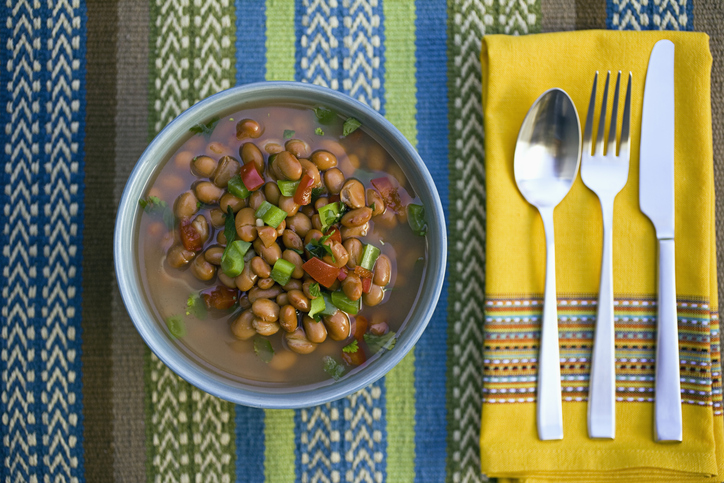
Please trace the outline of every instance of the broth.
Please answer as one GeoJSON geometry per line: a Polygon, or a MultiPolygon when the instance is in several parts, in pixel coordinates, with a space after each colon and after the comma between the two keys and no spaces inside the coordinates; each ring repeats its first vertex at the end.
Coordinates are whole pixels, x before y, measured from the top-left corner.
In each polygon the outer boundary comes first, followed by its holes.
{"type": "MultiPolygon", "coordinates": [[[[178,228],[174,231],[169,230],[170,221],[159,211],[141,215],[138,242],[141,272],[146,291],[160,318],[166,321],[173,318],[176,329],[177,339],[185,350],[227,377],[258,385],[293,386],[319,383],[332,380],[330,374],[324,370],[326,356],[331,357],[343,369],[343,378],[367,364],[387,349],[372,353],[363,338],[358,340],[358,350],[365,354],[368,361],[359,366],[345,362],[343,349],[354,342],[353,334],[336,342],[329,337],[308,355],[289,351],[283,329],[270,336],[258,335],[242,341],[232,334],[231,325],[243,310],[239,307],[247,293],[238,291],[240,301],[230,310],[188,308],[189,297],[222,284],[216,274],[210,281],[201,281],[193,274],[189,264],[180,269],[169,266],[166,254],[172,246],[179,244],[178,228]],[[265,362],[255,351],[255,342],[262,338],[268,340],[273,350],[271,361],[265,362]]],[[[404,204],[421,205],[400,168],[386,151],[362,127],[343,137],[344,118],[337,116],[321,125],[313,108],[302,106],[268,106],[247,109],[224,116],[214,124],[201,125],[197,134],[189,133],[189,137],[165,163],[147,193],[167,203],[169,211],[178,197],[204,178],[196,177],[189,167],[196,156],[206,155],[217,161],[224,156],[230,156],[242,163],[239,150],[242,144],[252,142],[262,151],[265,163],[264,182],[272,182],[268,151],[276,151],[292,138],[306,141],[313,152],[324,149],[337,155],[337,167],[347,179],[355,178],[364,184],[365,189],[372,188],[371,180],[385,177],[398,185],[397,193],[404,204]],[[237,139],[237,124],[243,119],[255,119],[263,128],[263,133],[257,138],[237,139]]],[[[381,303],[375,306],[362,305],[357,317],[365,317],[369,327],[384,328],[383,321],[391,331],[399,334],[421,288],[426,262],[426,238],[415,234],[408,224],[406,210],[400,210],[395,214],[387,207],[386,212],[370,219],[367,234],[358,238],[362,243],[375,245],[390,260],[391,274],[381,303]]],[[[200,253],[217,244],[217,237],[225,228],[212,226],[211,213],[219,204],[202,204],[194,216],[201,214],[207,220],[210,234],[200,253]]],[[[353,329],[357,324],[355,315],[349,316],[353,329]]],[[[283,245],[281,235],[275,243],[283,245]]],[[[329,193],[322,193],[321,198],[329,198],[329,193]]],[[[201,299],[195,298],[197,308],[201,299]]]]}

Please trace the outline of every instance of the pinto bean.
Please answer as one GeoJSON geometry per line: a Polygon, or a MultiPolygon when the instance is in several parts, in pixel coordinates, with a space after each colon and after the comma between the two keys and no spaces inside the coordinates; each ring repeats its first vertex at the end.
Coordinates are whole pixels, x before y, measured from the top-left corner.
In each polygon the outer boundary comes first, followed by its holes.
{"type": "Polygon", "coordinates": [[[281,194],[278,185],[274,182],[267,182],[264,186],[264,193],[266,200],[275,205],[278,205],[281,194]]]}
{"type": "Polygon", "coordinates": [[[238,289],[245,292],[251,290],[254,286],[259,276],[252,271],[251,263],[246,263],[243,268],[242,273],[235,278],[235,284],[238,289]]]}
{"type": "Polygon", "coordinates": [[[166,256],[166,260],[169,265],[174,268],[180,268],[188,264],[194,257],[196,253],[186,250],[181,244],[177,244],[172,246],[168,251],[166,256]]]}
{"type": "Polygon", "coordinates": [[[275,281],[271,278],[267,278],[262,278],[257,281],[257,285],[260,289],[265,290],[270,288],[274,285],[275,281]]]}
{"type": "Polygon", "coordinates": [[[272,288],[264,290],[257,287],[253,287],[248,293],[249,301],[253,304],[256,300],[264,298],[269,299],[273,299],[283,292],[282,288],[278,285],[274,285],[272,288]]]}
{"type": "Polygon", "coordinates": [[[177,218],[184,218],[193,216],[198,210],[198,200],[195,194],[191,191],[187,191],[178,196],[174,203],[173,209],[174,213],[177,218]]]}
{"type": "Polygon", "coordinates": [[[300,179],[302,175],[302,168],[301,164],[295,155],[287,151],[282,151],[281,153],[277,154],[272,163],[275,173],[279,179],[283,179],[295,181],[300,179]]]}
{"type": "Polygon", "coordinates": [[[259,237],[265,247],[268,248],[275,244],[277,237],[277,232],[275,228],[270,226],[257,227],[258,238],[259,237]]]}
{"type": "Polygon", "coordinates": [[[329,193],[334,195],[339,194],[344,185],[344,174],[337,168],[332,168],[325,171],[324,176],[324,182],[326,186],[329,193]]]}
{"type": "Polygon", "coordinates": [[[347,238],[343,243],[344,248],[348,251],[349,257],[347,264],[347,268],[354,269],[361,261],[364,250],[364,247],[361,241],[357,238],[347,238]]]}
{"type": "Polygon", "coordinates": [[[308,354],[312,352],[316,349],[317,345],[309,340],[304,332],[299,327],[295,331],[285,334],[285,338],[288,348],[294,352],[301,354],[308,354]]]}
{"type": "Polygon", "coordinates": [[[368,207],[364,206],[363,207],[351,210],[344,215],[341,220],[342,225],[348,227],[355,227],[360,226],[368,222],[372,215],[372,209],[368,207]]]}
{"type": "Polygon", "coordinates": [[[353,237],[360,238],[366,236],[368,232],[369,228],[369,222],[362,225],[355,227],[350,227],[342,226],[340,230],[340,234],[343,241],[353,237]]]}
{"type": "Polygon", "coordinates": [[[226,193],[221,196],[219,203],[219,207],[223,214],[228,213],[228,207],[232,208],[233,213],[237,213],[241,209],[247,206],[247,200],[238,198],[230,193],[226,193]]]}
{"type": "Polygon", "coordinates": [[[324,150],[319,150],[314,152],[311,156],[311,161],[316,165],[319,170],[323,171],[337,166],[337,160],[336,156],[332,153],[328,151],[324,150]]]}
{"type": "Polygon", "coordinates": [[[246,138],[257,138],[261,136],[264,130],[262,126],[258,122],[251,119],[244,119],[237,123],[236,130],[236,136],[239,141],[246,138]]]}
{"type": "Polygon", "coordinates": [[[269,247],[265,247],[262,242],[258,237],[253,243],[254,251],[259,255],[272,267],[276,262],[282,255],[282,251],[278,244],[274,243],[269,247]]]}
{"type": "Polygon", "coordinates": [[[256,190],[249,196],[248,201],[249,207],[251,208],[256,212],[261,205],[266,201],[265,195],[263,190],[256,190]]]}
{"type": "Polygon", "coordinates": [[[293,197],[284,196],[282,195],[279,199],[278,207],[287,213],[288,216],[292,216],[296,214],[301,206],[295,202],[293,197]]]}
{"type": "Polygon", "coordinates": [[[274,301],[264,298],[253,301],[251,307],[255,316],[265,321],[270,322],[278,320],[280,308],[274,301]]]}
{"type": "Polygon", "coordinates": [[[194,184],[194,191],[197,199],[206,204],[217,204],[223,193],[222,189],[211,182],[207,181],[202,181],[194,184]]]}
{"type": "Polygon", "coordinates": [[[226,188],[228,184],[228,181],[239,173],[240,164],[237,160],[229,156],[223,156],[219,161],[216,169],[212,177],[213,182],[217,187],[226,188]]]}
{"type": "Polygon", "coordinates": [[[287,292],[289,303],[297,310],[304,312],[309,312],[310,308],[310,302],[308,298],[304,295],[302,291],[298,290],[292,290],[287,292]]]}
{"type": "Polygon", "coordinates": [[[372,283],[370,288],[370,292],[362,295],[362,300],[365,306],[370,306],[370,307],[378,305],[384,297],[384,293],[381,287],[373,283],[372,283]]]}
{"type": "Polygon", "coordinates": [[[304,141],[299,139],[291,139],[285,142],[285,149],[293,154],[298,158],[307,158],[310,153],[310,148],[308,144],[304,141]]]}
{"type": "Polygon", "coordinates": [[[304,246],[302,241],[299,235],[293,231],[289,229],[284,231],[282,237],[282,241],[285,247],[289,249],[298,250],[303,250],[304,246]]]}
{"type": "Polygon", "coordinates": [[[385,255],[380,255],[375,264],[374,270],[374,274],[373,283],[382,287],[383,287],[389,284],[391,277],[391,262],[389,258],[385,255]]]}
{"type": "Polygon", "coordinates": [[[220,265],[224,250],[224,248],[220,246],[213,246],[208,248],[207,248],[204,254],[206,261],[214,265],[220,265]]]}
{"type": "Polygon", "coordinates": [[[340,200],[349,207],[353,209],[361,208],[365,206],[365,189],[363,184],[359,181],[355,179],[349,179],[344,184],[340,192],[340,200]]]}
{"type": "Polygon", "coordinates": [[[332,340],[339,341],[343,340],[349,337],[351,329],[351,326],[349,318],[346,313],[340,310],[331,315],[322,317],[329,336],[332,340]]]}
{"type": "Polygon", "coordinates": [[[221,270],[217,270],[217,275],[220,282],[224,285],[230,288],[238,288],[236,285],[235,280],[228,276],[221,270]]]}
{"type": "Polygon", "coordinates": [[[257,332],[252,325],[252,322],[255,318],[253,313],[249,308],[240,314],[231,324],[231,333],[238,339],[243,340],[247,340],[254,336],[257,332]]]}
{"type": "Polygon", "coordinates": [[[291,216],[290,215],[287,219],[287,228],[291,230],[297,234],[301,237],[304,237],[309,231],[312,227],[310,218],[303,213],[299,212],[291,216]]]}
{"type": "Polygon", "coordinates": [[[303,325],[306,336],[309,341],[315,343],[321,343],[325,341],[327,337],[327,330],[324,323],[315,321],[314,319],[310,317],[305,315],[303,318],[303,325]]]}
{"type": "Polygon", "coordinates": [[[212,279],[216,274],[216,267],[207,261],[203,253],[197,255],[191,263],[191,271],[194,276],[198,279],[202,281],[208,281],[212,279]]]}
{"type": "Polygon", "coordinates": [[[269,336],[273,335],[279,331],[281,327],[279,323],[275,321],[266,321],[259,318],[253,318],[252,325],[256,332],[263,336],[269,336]]]}
{"type": "Polygon", "coordinates": [[[346,265],[349,259],[349,255],[342,244],[332,240],[328,240],[323,244],[330,246],[334,259],[329,254],[324,256],[323,260],[333,266],[340,268],[346,265]]]}
{"type": "Polygon", "coordinates": [[[239,149],[239,154],[242,161],[245,164],[253,163],[257,171],[261,175],[263,175],[264,169],[264,157],[260,149],[252,142],[246,142],[241,145],[239,149]]]}
{"type": "Polygon", "coordinates": [[[288,249],[282,253],[282,258],[292,263],[295,267],[291,275],[292,278],[297,279],[301,279],[304,275],[304,271],[302,266],[304,262],[301,256],[296,252],[292,250],[288,249]]]}
{"type": "Polygon", "coordinates": [[[208,156],[203,155],[194,157],[191,161],[191,172],[195,175],[199,177],[206,178],[210,178],[213,174],[217,167],[217,161],[212,158],[208,156]]]}
{"type": "Polygon", "coordinates": [[[354,273],[349,273],[345,279],[341,282],[342,290],[344,293],[350,300],[355,301],[359,300],[361,298],[363,291],[362,282],[359,276],[354,273]]]}
{"type": "Polygon", "coordinates": [[[271,273],[271,266],[259,256],[255,256],[250,260],[251,271],[255,274],[260,277],[265,278],[269,277],[271,273]]]}
{"type": "Polygon", "coordinates": [[[253,208],[243,208],[236,214],[235,221],[236,232],[240,239],[247,242],[253,242],[257,237],[257,232],[255,212],[253,208]]]}
{"type": "Polygon", "coordinates": [[[303,174],[307,174],[314,181],[313,188],[317,188],[321,186],[322,182],[321,177],[319,170],[315,165],[315,164],[304,158],[300,158],[299,161],[301,165],[303,170],[303,174]]]}
{"type": "Polygon", "coordinates": [[[297,328],[298,324],[298,320],[297,313],[295,309],[292,305],[284,305],[280,310],[279,318],[279,322],[282,328],[287,332],[294,332],[297,328]]]}
{"type": "Polygon", "coordinates": [[[379,215],[385,212],[386,207],[384,201],[382,197],[377,190],[372,188],[368,188],[366,192],[367,202],[368,206],[372,208],[372,217],[379,215]]]}

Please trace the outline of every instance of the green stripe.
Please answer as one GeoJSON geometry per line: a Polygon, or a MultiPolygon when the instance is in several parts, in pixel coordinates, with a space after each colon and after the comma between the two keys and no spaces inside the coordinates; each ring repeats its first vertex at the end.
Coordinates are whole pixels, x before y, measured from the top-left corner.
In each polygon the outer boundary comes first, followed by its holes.
{"type": "Polygon", "coordinates": [[[448,425],[447,473],[449,481],[482,481],[480,473],[480,399],[482,388],[483,335],[478,313],[468,309],[472,306],[484,307],[484,273],[473,268],[485,265],[485,213],[480,211],[471,214],[467,206],[485,206],[484,142],[481,97],[480,49],[482,36],[490,34],[524,34],[541,32],[541,9],[540,0],[533,3],[496,0],[489,2],[469,2],[461,0],[448,0],[448,68],[450,150],[449,167],[449,227],[464,226],[462,230],[450,229],[448,264],[448,354],[447,389],[448,425]]]}
{"type": "MultiPolygon", "coordinates": [[[[294,26],[295,8],[294,0],[266,0],[266,80],[270,81],[279,80],[295,80],[295,54],[296,50],[294,26]]],[[[265,482],[270,483],[295,481],[296,459],[294,410],[265,410],[264,439],[264,462],[265,482]]]]}
{"type": "MultiPolygon", "coordinates": [[[[235,18],[233,9],[224,8],[225,0],[207,0],[203,2],[185,2],[173,3],[156,0],[150,7],[150,89],[149,93],[150,131],[153,136],[181,112],[203,98],[232,86],[235,78],[234,63],[235,18]]],[[[149,472],[148,481],[195,481],[199,479],[223,481],[224,475],[235,474],[234,405],[211,396],[183,381],[154,356],[149,353],[146,359],[146,423],[149,472]]]]}
{"type": "Polygon", "coordinates": [[[274,81],[287,80],[295,80],[295,33],[294,29],[295,7],[295,0],[266,0],[266,7],[266,56],[267,60],[266,67],[266,80],[274,81]]]}
{"type": "MultiPolygon", "coordinates": [[[[416,93],[415,42],[416,38],[415,25],[416,15],[414,2],[406,0],[388,0],[383,3],[383,12],[385,20],[385,105],[386,118],[399,129],[414,146],[417,140],[416,109],[416,93]]],[[[415,477],[415,372],[415,358],[413,350],[385,377],[387,438],[387,480],[397,482],[412,482],[415,477]]]]}
{"type": "Polygon", "coordinates": [[[264,465],[265,481],[269,483],[281,483],[292,482],[296,480],[295,471],[295,452],[296,448],[295,437],[294,410],[265,410],[265,461],[264,465]]]}
{"type": "Polygon", "coordinates": [[[416,90],[415,43],[416,38],[415,27],[416,14],[414,2],[406,0],[388,0],[383,3],[383,10],[385,21],[385,106],[386,118],[401,131],[410,142],[415,146],[417,138],[416,115],[416,90]]]}

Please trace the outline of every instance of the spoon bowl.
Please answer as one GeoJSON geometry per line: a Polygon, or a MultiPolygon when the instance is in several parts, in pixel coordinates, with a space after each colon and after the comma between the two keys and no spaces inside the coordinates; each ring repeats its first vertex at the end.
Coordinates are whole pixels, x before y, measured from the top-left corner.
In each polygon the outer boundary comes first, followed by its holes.
{"type": "Polygon", "coordinates": [[[534,102],[522,124],[517,141],[514,159],[514,175],[518,188],[525,199],[539,210],[544,226],[546,242],[546,270],[544,302],[538,363],[537,412],[537,427],[540,440],[563,439],[560,362],[558,338],[556,284],[555,279],[555,249],[553,219],[553,210],[569,192],[578,172],[582,146],[580,122],[575,106],[567,93],[557,88],[546,91],[534,102]]]}

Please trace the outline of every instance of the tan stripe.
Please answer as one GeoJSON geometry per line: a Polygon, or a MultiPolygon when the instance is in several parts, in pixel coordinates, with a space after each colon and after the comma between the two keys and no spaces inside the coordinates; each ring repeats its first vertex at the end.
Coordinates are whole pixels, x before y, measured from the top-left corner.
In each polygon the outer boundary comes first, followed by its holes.
{"type": "Polygon", "coordinates": [[[718,289],[720,301],[724,293],[724,278],[720,275],[724,273],[724,198],[720,195],[724,194],[724,25],[722,21],[724,17],[724,4],[719,0],[695,0],[694,5],[694,30],[705,32],[710,36],[710,48],[713,59],[711,79],[711,100],[715,190],[718,195],[715,202],[717,251],[717,269],[719,276],[718,289]]]}
{"type": "MultiPolygon", "coordinates": [[[[115,206],[117,206],[127,179],[133,167],[148,143],[148,77],[149,19],[148,2],[144,0],[125,0],[117,5],[119,45],[116,53],[117,74],[116,97],[116,153],[114,190],[115,206]]],[[[142,482],[146,480],[146,465],[144,395],[144,355],[147,349],[128,316],[117,288],[114,282],[111,317],[113,374],[113,415],[115,423],[113,429],[114,481],[142,482]]]]}
{"type": "Polygon", "coordinates": [[[541,2],[542,17],[541,22],[542,32],[569,31],[576,29],[576,0],[549,0],[541,2]]]}
{"type": "Polygon", "coordinates": [[[574,0],[575,2],[576,30],[593,29],[606,29],[606,0],[574,0]]]}
{"type": "Polygon", "coordinates": [[[113,60],[116,47],[116,0],[104,2],[88,2],[87,55],[85,149],[85,179],[83,277],[83,304],[82,309],[83,357],[84,473],[87,481],[110,481],[113,474],[112,428],[114,424],[111,399],[111,339],[108,332],[108,315],[111,310],[110,292],[113,279],[112,247],[113,225],[116,204],[107,199],[108,188],[113,182],[113,166],[116,74],[113,60]]]}

